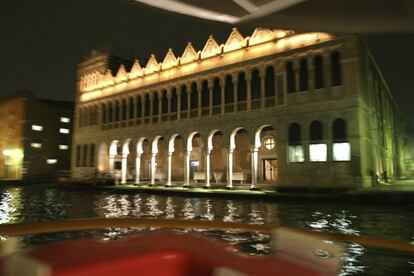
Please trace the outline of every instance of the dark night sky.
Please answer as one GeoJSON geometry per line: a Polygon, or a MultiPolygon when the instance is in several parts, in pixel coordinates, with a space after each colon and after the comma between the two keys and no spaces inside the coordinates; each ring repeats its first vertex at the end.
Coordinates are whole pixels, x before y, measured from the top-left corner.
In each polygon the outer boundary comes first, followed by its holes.
{"type": "MultiPolygon", "coordinates": [[[[181,55],[187,42],[192,41],[198,51],[202,48],[209,34],[213,34],[220,44],[224,42],[231,30],[231,26],[163,12],[139,5],[127,0],[24,0],[20,1],[2,1],[0,8],[0,97],[17,90],[26,89],[34,91],[38,97],[73,101],[75,92],[76,64],[94,48],[104,45],[112,45],[117,53],[128,58],[137,57],[144,67],[151,53],[155,53],[158,61],[162,61],[168,48],[173,48],[176,55],[181,55]]],[[[368,42],[380,68],[407,120],[414,125],[414,84],[413,80],[414,76],[413,66],[414,60],[414,34],[377,34],[368,36],[368,42]]],[[[252,29],[240,28],[242,34],[246,36],[251,34],[252,29]]]]}

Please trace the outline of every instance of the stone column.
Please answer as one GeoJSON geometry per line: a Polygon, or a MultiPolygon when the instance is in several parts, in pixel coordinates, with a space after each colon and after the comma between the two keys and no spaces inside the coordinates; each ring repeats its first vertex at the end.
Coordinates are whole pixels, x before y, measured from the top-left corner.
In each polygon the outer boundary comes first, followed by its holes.
{"type": "Polygon", "coordinates": [[[139,153],[137,153],[136,160],[135,159],[136,163],[135,178],[135,184],[140,184],[140,180],[141,164],[141,154],[139,153]]]}
{"type": "Polygon", "coordinates": [[[109,172],[112,173],[114,172],[114,162],[115,156],[113,155],[109,155],[109,172]]]}
{"type": "Polygon", "coordinates": [[[252,146],[250,147],[251,155],[251,162],[252,162],[251,166],[252,181],[250,189],[255,189],[257,185],[258,177],[258,156],[259,148],[255,147],[256,146],[252,146]]]}
{"type": "MultiPolygon", "coordinates": [[[[133,96],[133,119],[134,121],[137,117],[138,110],[137,105],[137,96],[133,96]]],[[[141,109],[142,111],[142,108],[141,109]]]]}
{"type": "Polygon", "coordinates": [[[198,102],[198,117],[201,117],[202,101],[202,82],[198,82],[197,85],[198,102]]]}
{"type": "Polygon", "coordinates": [[[265,67],[263,67],[260,71],[259,69],[260,86],[260,106],[261,108],[265,108],[265,97],[266,99],[265,90],[265,67]]]}
{"type": "Polygon", "coordinates": [[[149,110],[150,108],[149,116],[152,123],[153,109],[153,105],[154,97],[153,93],[149,93],[149,110]]]}
{"type": "Polygon", "coordinates": [[[121,169],[121,184],[126,184],[127,172],[127,159],[128,155],[127,154],[123,154],[122,156],[121,169]]]}
{"type": "Polygon", "coordinates": [[[151,155],[151,180],[150,185],[155,185],[155,180],[156,164],[156,160],[157,152],[152,152],[151,155]]]}
{"type": "Polygon", "coordinates": [[[163,121],[162,120],[162,103],[164,95],[163,96],[162,90],[157,92],[158,94],[158,109],[159,113],[158,111],[159,122],[163,121]]]}
{"type": "Polygon", "coordinates": [[[209,103],[209,116],[212,116],[213,114],[213,93],[214,85],[214,81],[210,80],[208,82],[209,103]]]}
{"type": "Polygon", "coordinates": [[[238,83],[237,74],[233,75],[232,74],[233,91],[234,103],[234,108],[233,112],[237,112],[238,100],[238,83]]]}
{"type": "Polygon", "coordinates": [[[226,188],[228,189],[232,189],[233,185],[232,184],[233,163],[233,153],[234,149],[229,147],[228,146],[227,164],[227,184],[226,188]]]}
{"type": "Polygon", "coordinates": [[[172,166],[172,156],[173,152],[168,152],[167,167],[167,181],[166,186],[171,186],[171,182],[172,166]]]}
{"type": "Polygon", "coordinates": [[[181,118],[181,90],[179,89],[176,90],[177,96],[177,120],[180,120],[181,118]]]}
{"type": "Polygon", "coordinates": [[[221,96],[221,114],[224,114],[225,112],[225,78],[223,75],[221,78],[220,76],[220,80],[221,96]]]}
{"type": "Polygon", "coordinates": [[[187,150],[186,153],[185,157],[184,172],[184,187],[189,187],[190,185],[190,158],[191,150],[187,150]]]}
{"type": "Polygon", "coordinates": [[[246,110],[248,110],[248,112],[251,108],[251,73],[252,72],[248,71],[246,73],[246,81],[247,93],[246,110]]]}
{"type": "Polygon", "coordinates": [[[206,149],[205,154],[205,186],[202,188],[209,188],[210,186],[211,167],[210,165],[211,159],[211,153],[212,149],[206,149]]]}

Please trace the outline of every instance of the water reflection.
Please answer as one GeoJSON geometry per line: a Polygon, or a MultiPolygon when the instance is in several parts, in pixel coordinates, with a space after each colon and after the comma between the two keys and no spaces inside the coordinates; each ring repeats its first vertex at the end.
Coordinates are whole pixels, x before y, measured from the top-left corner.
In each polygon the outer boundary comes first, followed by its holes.
{"type": "MultiPolygon", "coordinates": [[[[27,221],[57,220],[67,218],[92,217],[144,217],[231,222],[239,222],[252,224],[282,226],[312,229],[318,231],[328,231],[352,235],[371,235],[412,242],[414,232],[413,207],[365,206],[330,204],[275,203],[251,201],[223,200],[210,198],[191,198],[133,194],[120,194],[68,191],[52,188],[24,187],[24,188],[0,190],[0,223],[11,223],[27,221]]],[[[359,244],[347,244],[342,275],[368,274],[375,275],[383,275],[389,273],[397,275],[414,273],[414,265],[411,256],[396,252],[363,247],[359,244]]],[[[270,236],[260,233],[249,233],[238,231],[209,231],[205,229],[185,229],[179,231],[192,232],[219,238],[237,246],[241,250],[253,255],[268,254],[270,250],[270,236]]],[[[106,240],[111,239],[119,239],[130,233],[141,231],[145,228],[113,228],[96,231],[70,232],[43,235],[32,235],[24,238],[27,245],[66,239],[92,237],[106,240]]]]}

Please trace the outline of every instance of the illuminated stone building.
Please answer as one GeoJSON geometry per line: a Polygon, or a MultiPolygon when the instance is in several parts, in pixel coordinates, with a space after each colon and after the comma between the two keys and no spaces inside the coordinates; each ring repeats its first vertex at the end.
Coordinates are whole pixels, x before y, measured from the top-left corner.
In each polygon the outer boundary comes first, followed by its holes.
{"type": "Polygon", "coordinates": [[[320,33],[296,33],[288,31],[257,28],[251,36],[245,37],[234,28],[226,42],[220,45],[211,35],[202,50],[196,51],[189,42],[179,58],[170,48],[160,63],[153,54],[143,68],[138,61],[116,65],[121,61],[109,53],[94,52],[79,65],[78,89],[76,103],[74,146],[72,152],[72,176],[76,178],[91,178],[97,174],[117,175],[122,183],[149,183],[155,185],[185,185],[226,186],[230,188],[236,185],[290,187],[351,187],[375,185],[379,179],[387,181],[403,174],[400,117],[389,90],[372,57],[358,38],[320,33]]]}
{"type": "Polygon", "coordinates": [[[29,92],[21,92],[9,96],[0,100],[0,179],[26,179],[30,180],[47,179],[55,178],[59,172],[70,170],[70,152],[73,110],[73,103],[49,100],[43,100],[37,99],[29,92]]]}

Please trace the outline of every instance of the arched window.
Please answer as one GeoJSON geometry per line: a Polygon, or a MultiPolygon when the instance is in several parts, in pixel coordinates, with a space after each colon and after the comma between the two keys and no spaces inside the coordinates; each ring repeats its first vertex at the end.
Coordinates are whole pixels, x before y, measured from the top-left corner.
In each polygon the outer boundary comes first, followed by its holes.
{"type": "Polygon", "coordinates": [[[143,114],[142,113],[142,96],[137,96],[136,99],[136,110],[137,110],[136,114],[136,118],[141,118],[143,114]]]}
{"type": "Polygon", "coordinates": [[[309,139],[311,143],[318,142],[319,142],[323,140],[322,125],[319,121],[314,121],[310,124],[309,131],[309,139]]]}
{"type": "Polygon", "coordinates": [[[332,127],[333,149],[332,148],[333,156],[333,160],[336,161],[350,161],[351,159],[351,147],[349,142],[348,141],[346,129],[346,124],[344,120],[339,118],[333,122],[332,127]]]}
{"type": "Polygon", "coordinates": [[[125,99],[123,99],[122,102],[122,116],[121,120],[126,120],[127,118],[127,103],[125,99]]]}
{"type": "Polygon", "coordinates": [[[129,97],[128,102],[129,108],[129,112],[128,117],[129,119],[133,119],[134,117],[134,101],[133,97],[129,97]]]}
{"type": "Polygon", "coordinates": [[[234,89],[233,85],[232,76],[231,75],[227,75],[225,79],[225,102],[226,104],[235,102],[234,101],[234,89]]]}
{"type": "Polygon", "coordinates": [[[178,101],[177,96],[177,90],[174,86],[171,91],[171,112],[177,112],[177,105],[178,101]]]}
{"type": "Polygon", "coordinates": [[[219,78],[215,78],[214,80],[213,87],[213,105],[216,106],[221,105],[221,91],[220,80],[219,78]]]}
{"type": "Polygon", "coordinates": [[[317,121],[313,121],[310,125],[309,130],[309,160],[312,162],[326,162],[327,160],[327,147],[326,143],[323,142],[323,131],[321,122],[317,121]]]}
{"type": "Polygon", "coordinates": [[[112,102],[110,103],[108,103],[108,122],[113,122],[114,120],[114,115],[113,117],[114,111],[114,103],[112,102]]]}
{"type": "Polygon", "coordinates": [[[102,115],[101,113],[102,119],[102,123],[105,124],[107,123],[107,113],[106,104],[102,103],[104,104],[101,104],[101,109],[102,115]]]}
{"type": "Polygon", "coordinates": [[[288,158],[290,163],[304,162],[304,155],[301,137],[301,129],[299,124],[297,123],[291,123],[288,129],[288,158]]]}
{"type": "Polygon", "coordinates": [[[89,165],[90,167],[94,167],[95,165],[95,145],[93,142],[91,145],[90,143],[89,161],[89,165]]]}
{"type": "Polygon", "coordinates": [[[187,89],[186,85],[182,85],[181,90],[181,110],[187,110],[187,104],[188,98],[187,89]]]}
{"type": "Polygon", "coordinates": [[[333,122],[332,129],[332,133],[333,141],[336,142],[343,142],[347,140],[346,129],[345,121],[342,119],[338,118],[333,122]]]}
{"type": "Polygon", "coordinates": [[[274,97],[275,95],[275,81],[274,70],[273,66],[269,66],[266,68],[265,81],[265,96],[268,97],[274,97]]]}
{"type": "Polygon", "coordinates": [[[198,107],[198,92],[197,85],[194,81],[191,86],[191,92],[190,97],[191,95],[190,102],[190,108],[193,109],[197,109],[198,107]]]}
{"type": "Polygon", "coordinates": [[[287,92],[290,93],[294,93],[296,90],[296,86],[295,73],[293,67],[293,63],[290,61],[286,63],[286,69],[287,87],[287,92]]]}
{"type": "Polygon", "coordinates": [[[120,105],[118,101],[115,101],[115,116],[114,121],[117,122],[119,121],[120,117],[120,105]]]}
{"type": "MultiPolygon", "coordinates": [[[[201,97],[201,106],[204,107],[208,107],[209,105],[209,91],[208,82],[209,81],[205,80],[202,82],[201,97]]],[[[197,108],[198,103],[199,102],[195,103],[195,108],[197,108]]]]}
{"type": "Polygon", "coordinates": [[[247,86],[244,72],[240,72],[238,75],[237,93],[238,99],[239,102],[246,101],[247,99],[247,86]]]}
{"type": "Polygon", "coordinates": [[[168,111],[168,103],[167,92],[164,88],[161,93],[162,93],[162,111],[160,111],[164,114],[166,114],[168,111]]]}
{"type": "Polygon", "coordinates": [[[256,69],[252,71],[251,78],[251,97],[252,99],[256,99],[260,98],[261,83],[260,78],[259,70],[257,69],[256,69]]]}
{"type": "Polygon", "coordinates": [[[81,163],[80,165],[81,161],[81,145],[77,145],[76,150],[76,166],[79,167],[80,167],[81,163]]]}
{"type": "Polygon", "coordinates": [[[89,160],[88,151],[88,145],[86,144],[83,145],[82,162],[82,166],[84,167],[88,166],[88,158],[89,160]]]}
{"type": "Polygon", "coordinates": [[[331,55],[331,68],[332,82],[332,86],[337,86],[342,84],[341,72],[340,57],[340,53],[338,52],[333,52],[331,55]]]}
{"type": "Polygon", "coordinates": [[[299,77],[299,90],[301,91],[305,91],[309,89],[308,82],[308,73],[307,58],[306,60],[305,58],[300,60],[299,77]]]}
{"type": "Polygon", "coordinates": [[[318,55],[314,57],[314,75],[315,89],[317,89],[324,88],[324,84],[323,67],[323,60],[321,55],[318,55]]]}
{"type": "Polygon", "coordinates": [[[144,109],[145,115],[144,113],[145,117],[151,116],[150,115],[150,99],[149,94],[144,94],[144,107],[145,105],[144,109]]]}
{"type": "Polygon", "coordinates": [[[153,95],[153,103],[152,101],[153,107],[153,111],[152,115],[155,116],[153,115],[158,115],[159,113],[159,99],[157,91],[154,91],[152,95],[153,95]]]}

